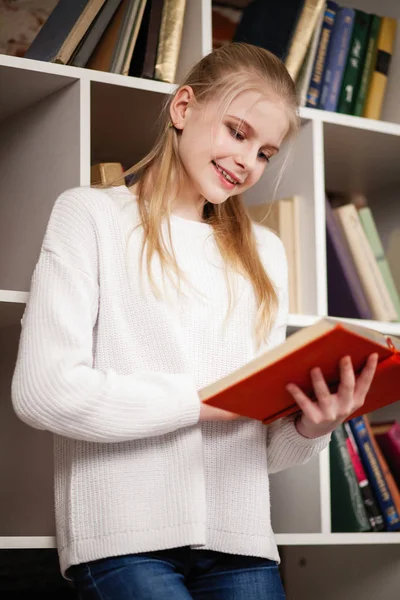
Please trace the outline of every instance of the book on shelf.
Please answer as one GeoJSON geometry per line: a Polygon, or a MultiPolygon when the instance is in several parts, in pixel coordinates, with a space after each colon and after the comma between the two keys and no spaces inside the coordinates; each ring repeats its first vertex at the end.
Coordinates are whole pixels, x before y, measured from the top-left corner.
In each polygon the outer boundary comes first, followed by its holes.
{"type": "Polygon", "coordinates": [[[110,72],[114,51],[123,23],[124,16],[127,10],[128,0],[122,0],[117,9],[99,40],[88,60],[85,66],[90,69],[102,71],[106,72],[110,72]]]}
{"type": "Polygon", "coordinates": [[[123,176],[123,168],[121,163],[117,162],[100,162],[91,166],[91,186],[101,185],[114,186],[125,185],[125,180],[123,176]]]}
{"type": "Polygon", "coordinates": [[[343,76],[350,44],[354,24],[355,14],[354,9],[341,7],[338,11],[329,45],[328,53],[326,59],[326,64],[320,100],[318,108],[335,112],[339,98],[343,76]]]}
{"type": "Polygon", "coordinates": [[[307,95],[311,80],[312,72],[318,49],[322,29],[326,12],[325,5],[319,15],[309,47],[298,77],[296,81],[296,85],[300,106],[305,106],[307,101],[307,95]]]}
{"type": "Polygon", "coordinates": [[[157,53],[158,41],[158,37],[161,26],[163,0],[151,0],[150,5],[149,24],[148,22],[147,36],[145,48],[145,52],[141,76],[145,78],[153,79],[157,53]]]}
{"type": "Polygon", "coordinates": [[[349,421],[342,424],[344,434],[347,448],[359,486],[363,500],[366,513],[372,531],[384,531],[385,525],[382,512],[379,507],[378,503],[374,494],[361,459],[360,453],[349,422],[349,421]]]}
{"type": "Polygon", "coordinates": [[[338,4],[332,0],[328,0],[326,4],[323,22],[317,50],[312,70],[311,79],[307,95],[306,107],[317,108],[319,105],[322,88],[326,67],[326,59],[332,34],[338,11],[338,4]]]}
{"type": "Polygon", "coordinates": [[[358,447],[370,482],[382,512],[385,524],[386,531],[400,531],[400,494],[396,484],[373,434],[368,416],[365,414],[350,419],[349,423],[358,447]]]}
{"type": "Polygon", "coordinates": [[[342,228],[343,233],[348,245],[352,257],[355,264],[368,301],[375,319],[382,321],[396,321],[398,318],[396,310],[378,265],[374,254],[358,215],[357,209],[353,203],[349,203],[338,207],[333,210],[342,228]]]}
{"type": "Polygon", "coordinates": [[[170,83],[174,82],[176,73],[183,30],[184,19],[186,6],[186,0],[164,0],[155,66],[155,79],[170,83]]]}
{"type": "Polygon", "coordinates": [[[111,72],[124,75],[128,75],[131,62],[135,46],[142,20],[146,3],[147,0],[128,0],[118,37],[116,45],[114,49],[113,55],[110,67],[111,72]]]}
{"type": "Polygon", "coordinates": [[[387,462],[398,488],[400,489],[400,422],[392,420],[387,422],[375,422],[371,423],[371,428],[375,438],[387,462]]]}
{"type": "Polygon", "coordinates": [[[309,370],[319,366],[331,390],[336,390],[340,381],[339,361],[345,354],[350,356],[356,374],[360,373],[369,355],[375,351],[378,355],[378,363],[375,375],[363,406],[352,414],[351,418],[364,414],[398,401],[400,397],[400,339],[394,337],[390,338],[379,332],[359,325],[329,318],[324,318],[313,325],[298,330],[277,346],[262,353],[253,360],[227,376],[208,385],[199,392],[202,401],[246,417],[257,419],[265,423],[296,413],[299,409],[291,394],[286,390],[286,384],[291,382],[296,384],[308,395],[313,396],[313,388],[309,370]]]}
{"type": "Polygon", "coordinates": [[[284,246],[288,263],[289,311],[293,314],[303,314],[302,299],[302,283],[301,258],[302,253],[301,246],[300,215],[302,199],[299,195],[289,197],[275,201],[270,204],[254,205],[246,206],[252,220],[274,231],[280,238],[284,246]]]}
{"type": "Polygon", "coordinates": [[[57,4],[40,30],[25,54],[25,58],[67,64],[78,45],[81,41],[104,4],[105,0],[60,0],[57,4]]]}
{"type": "Polygon", "coordinates": [[[372,311],[365,294],[360,278],[349,249],[341,227],[334,215],[333,210],[327,197],[325,201],[326,223],[327,276],[328,291],[328,314],[332,316],[365,319],[369,320],[373,319],[372,311]]]}
{"type": "Polygon", "coordinates": [[[331,528],[333,533],[342,532],[362,532],[371,531],[371,526],[366,511],[360,485],[355,472],[354,466],[348,451],[343,425],[339,425],[332,433],[331,440],[329,446],[330,468],[330,474],[331,484],[330,488],[331,498],[331,528]]]}
{"type": "Polygon", "coordinates": [[[356,95],[360,81],[362,72],[362,68],[367,50],[369,29],[371,21],[371,15],[361,10],[355,10],[355,16],[352,37],[349,49],[337,108],[337,112],[345,114],[352,114],[356,95]]]}
{"type": "Polygon", "coordinates": [[[363,116],[363,113],[369,86],[376,59],[378,35],[381,23],[381,17],[374,14],[371,17],[371,22],[369,31],[368,42],[364,63],[362,70],[360,83],[356,94],[354,106],[351,113],[357,116],[363,116]]]}
{"type": "Polygon", "coordinates": [[[367,95],[363,115],[367,118],[380,119],[390,66],[391,58],[393,50],[397,27],[397,23],[396,19],[382,16],[377,42],[376,53],[367,95]]]}

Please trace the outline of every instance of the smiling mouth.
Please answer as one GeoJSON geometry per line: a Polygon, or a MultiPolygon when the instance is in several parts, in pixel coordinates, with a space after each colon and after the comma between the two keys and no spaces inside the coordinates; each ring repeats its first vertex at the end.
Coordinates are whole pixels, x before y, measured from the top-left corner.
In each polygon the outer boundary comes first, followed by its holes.
{"type": "Polygon", "coordinates": [[[238,185],[240,182],[236,179],[235,179],[226,171],[221,167],[214,161],[212,161],[212,163],[214,166],[228,182],[234,185],[238,185]]]}

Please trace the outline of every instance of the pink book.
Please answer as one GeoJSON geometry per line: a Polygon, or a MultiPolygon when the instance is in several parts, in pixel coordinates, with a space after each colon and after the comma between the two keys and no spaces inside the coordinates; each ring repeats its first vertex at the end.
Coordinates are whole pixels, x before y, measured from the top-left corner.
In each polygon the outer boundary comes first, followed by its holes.
{"type": "Polygon", "coordinates": [[[371,426],[376,440],[384,455],[394,478],[400,491],[400,423],[397,421],[389,421],[387,422],[375,423],[371,426]]]}

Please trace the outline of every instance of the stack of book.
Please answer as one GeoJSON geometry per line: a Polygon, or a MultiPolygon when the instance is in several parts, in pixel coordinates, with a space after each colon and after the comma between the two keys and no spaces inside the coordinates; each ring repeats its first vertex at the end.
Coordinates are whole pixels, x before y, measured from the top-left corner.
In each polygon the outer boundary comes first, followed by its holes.
{"type": "Polygon", "coordinates": [[[292,0],[283,3],[265,2],[261,0],[254,0],[244,9],[233,37],[233,41],[244,41],[264,47],[280,57],[284,61],[298,88],[300,105],[325,110],[377,119],[381,117],[382,108],[397,29],[397,21],[387,16],[368,13],[361,10],[344,7],[332,0],[292,0]]]}
{"type": "Polygon", "coordinates": [[[372,424],[368,415],[348,420],[333,432],[330,448],[331,500],[332,532],[400,531],[400,423],[396,421],[372,424]]]}
{"type": "Polygon", "coordinates": [[[399,294],[379,233],[373,213],[363,195],[349,196],[345,202],[335,207],[338,202],[332,196],[332,203],[326,198],[327,269],[328,285],[328,314],[337,317],[360,318],[391,322],[400,320],[400,301],[399,294]]]}
{"type": "Polygon", "coordinates": [[[57,4],[25,53],[25,58],[52,62],[139,77],[144,77],[174,83],[181,42],[186,0],[60,0],[57,4]]]}

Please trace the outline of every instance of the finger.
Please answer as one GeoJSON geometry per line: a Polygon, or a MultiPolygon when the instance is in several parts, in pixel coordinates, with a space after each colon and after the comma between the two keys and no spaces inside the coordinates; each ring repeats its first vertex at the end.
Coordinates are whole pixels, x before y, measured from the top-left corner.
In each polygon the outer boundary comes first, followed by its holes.
{"type": "Polygon", "coordinates": [[[321,370],[319,367],[311,369],[310,374],[314,391],[317,398],[319,402],[323,405],[328,405],[331,400],[331,393],[321,370]]]}
{"type": "Polygon", "coordinates": [[[339,363],[340,371],[340,383],[338,389],[338,396],[340,400],[350,405],[353,398],[355,388],[355,384],[356,380],[351,358],[350,356],[343,356],[339,363]]]}
{"type": "Polygon", "coordinates": [[[361,372],[356,382],[355,390],[355,394],[360,401],[363,401],[368,392],[375,374],[378,361],[378,354],[374,353],[369,356],[366,365],[361,372]]]}
{"type": "Polygon", "coordinates": [[[317,422],[320,416],[321,412],[319,408],[317,403],[313,401],[295,384],[290,383],[286,385],[286,388],[292,396],[302,411],[308,418],[314,422],[317,422]]]}

